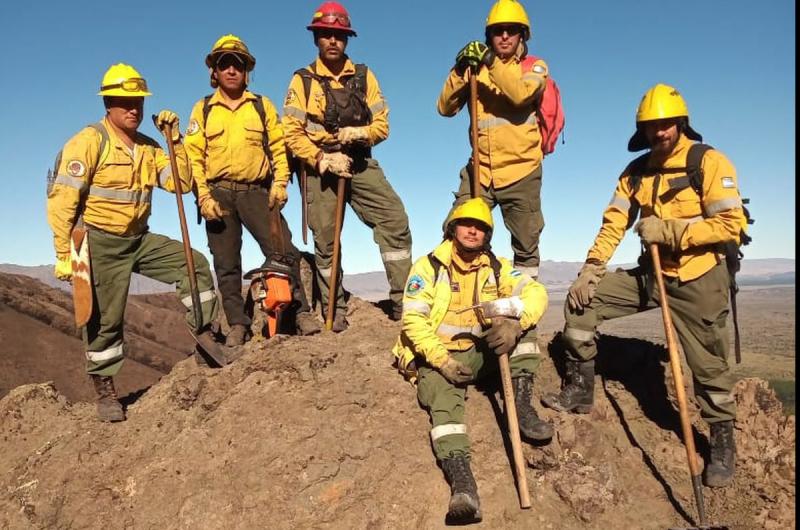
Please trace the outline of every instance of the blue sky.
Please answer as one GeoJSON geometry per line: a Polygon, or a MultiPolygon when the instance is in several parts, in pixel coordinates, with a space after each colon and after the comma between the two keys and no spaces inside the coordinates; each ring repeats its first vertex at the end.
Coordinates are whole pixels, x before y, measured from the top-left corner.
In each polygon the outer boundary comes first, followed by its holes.
{"type": "MultiPolygon", "coordinates": [[[[543,208],[546,224],[541,243],[542,259],[582,262],[600,224],[602,211],[612,194],[618,175],[632,156],[626,149],[638,103],[647,88],[659,82],[675,85],[687,99],[693,127],[736,164],[742,194],[751,199],[753,243],[745,250],[748,258],[795,257],[795,4],[791,0],[658,2],[619,0],[611,2],[524,2],[532,24],[531,52],[544,58],[560,88],[566,113],[566,142],[544,161],[543,208]]],[[[154,96],[146,100],[147,115],[166,107],[179,113],[184,129],[193,103],[211,91],[203,60],[213,42],[225,32],[244,38],[258,62],[249,88],[270,97],[280,109],[292,72],[312,61],[316,51],[306,27],[318,2],[230,2],[156,2],[117,3],[80,1],[68,2],[3,2],[0,8],[0,41],[8,61],[0,88],[0,156],[4,188],[0,238],[0,262],[34,265],[54,262],[51,234],[45,218],[45,175],[66,139],[103,115],[102,102],[96,94],[104,70],[116,61],[133,64],[147,79],[154,96]]],[[[405,204],[411,224],[414,258],[424,255],[440,241],[440,227],[458,184],[458,172],[469,156],[467,112],[447,120],[436,113],[435,103],[456,52],[469,40],[482,39],[484,22],[492,1],[383,2],[352,0],[345,2],[359,36],[351,40],[347,51],[355,61],[367,63],[375,72],[390,107],[390,137],[373,151],[405,204]]],[[[383,269],[370,231],[348,209],[342,240],[345,273],[358,273],[383,269]]],[[[180,238],[174,195],[156,191],[150,230],[180,238]]],[[[302,245],[298,188],[292,186],[286,212],[298,248],[313,251],[313,243],[302,245]]],[[[194,205],[187,197],[192,245],[208,254],[204,229],[194,223],[194,205]]],[[[613,257],[615,262],[634,262],[640,245],[630,233],[613,257]]],[[[255,267],[263,261],[257,246],[247,235],[243,249],[244,268],[255,267]]],[[[496,252],[511,255],[508,233],[501,227],[493,239],[496,252]]],[[[159,137],[148,119],[141,132],[159,137]]],[[[503,224],[497,208],[494,223],[503,224]]]]}

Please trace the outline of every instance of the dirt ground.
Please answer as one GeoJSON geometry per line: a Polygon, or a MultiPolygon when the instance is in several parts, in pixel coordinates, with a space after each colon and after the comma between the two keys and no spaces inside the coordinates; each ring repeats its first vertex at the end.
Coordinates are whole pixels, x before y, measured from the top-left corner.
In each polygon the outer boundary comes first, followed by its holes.
{"type": "MultiPolygon", "coordinates": [[[[353,298],[350,304],[351,329],[339,334],[253,340],[246,355],[221,370],[199,367],[191,357],[180,361],[150,386],[126,395],[128,422],[102,425],[95,420],[93,403],[66,398],[55,383],[41,382],[14,387],[0,402],[0,528],[118,528],[123,529],[188,528],[442,528],[450,491],[430,449],[428,415],[418,406],[414,389],[393,370],[389,350],[399,329],[376,305],[353,298]]],[[[510,445],[504,434],[502,394],[494,381],[468,391],[467,420],[473,451],[472,460],[482,502],[485,528],[605,529],[685,527],[695,523],[696,513],[664,349],[650,341],[602,331],[594,412],[585,416],[561,414],[536,406],[544,418],[554,422],[558,434],[548,446],[525,446],[526,474],[534,508],[520,511],[512,470],[510,445]]],[[[748,378],[739,382],[735,393],[739,409],[736,430],[738,466],[734,485],[718,490],[703,488],[709,521],[737,529],[795,527],[795,416],[787,416],[764,380],[748,378]]],[[[557,325],[542,324],[540,343],[548,352],[536,381],[535,399],[559,386],[559,342],[553,339],[557,325]]],[[[696,444],[701,457],[708,453],[707,428],[691,405],[696,444]]]]}

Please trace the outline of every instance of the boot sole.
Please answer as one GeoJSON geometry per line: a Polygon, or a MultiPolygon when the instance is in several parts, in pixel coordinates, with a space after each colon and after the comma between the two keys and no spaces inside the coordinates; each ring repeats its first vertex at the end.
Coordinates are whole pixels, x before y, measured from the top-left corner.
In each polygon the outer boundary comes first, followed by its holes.
{"type": "Polygon", "coordinates": [[[482,515],[478,503],[467,495],[462,493],[455,493],[451,499],[449,506],[447,517],[454,521],[463,522],[477,522],[482,520],[482,515]]]}

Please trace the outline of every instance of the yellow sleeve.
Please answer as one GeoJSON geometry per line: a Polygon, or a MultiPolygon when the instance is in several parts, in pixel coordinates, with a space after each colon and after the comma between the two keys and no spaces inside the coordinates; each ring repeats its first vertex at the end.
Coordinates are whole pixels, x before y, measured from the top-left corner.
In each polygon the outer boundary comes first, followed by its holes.
{"type": "Polygon", "coordinates": [[[367,88],[366,101],[372,114],[372,120],[368,127],[369,141],[371,145],[375,145],[386,139],[389,134],[389,125],[388,120],[389,108],[383,96],[378,82],[371,69],[367,69],[367,88]]]}
{"type": "Polygon", "coordinates": [[[524,308],[520,320],[520,324],[523,329],[528,329],[537,324],[544,314],[548,305],[548,297],[545,287],[540,283],[529,276],[514,268],[506,258],[498,258],[501,263],[501,267],[498,290],[500,297],[518,297],[523,303],[524,308]]]}
{"type": "Polygon", "coordinates": [[[610,201],[603,214],[602,224],[593,244],[587,255],[587,260],[595,260],[605,264],[610,260],[619,244],[622,240],[626,231],[638,213],[638,204],[633,197],[633,193],[631,189],[628,176],[629,172],[627,168],[620,178],[610,201]]]}
{"type": "Polygon", "coordinates": [[[436,367],[441,366],[449,356],[449,352],[436,334],[430,318],[434,302],[435,282],[434,271],[427,256],[415,261],[409,274],[403,298],[402,334],[411,344],[412,348],[416,354],[423,356],[430,365],[436,367]]]}
{"type": "MultiPolygon", "coordinates": [[[[176,192],[175,184],[169,154],[153,139],[146,137],[147,141],[150,142],[154,150],[154,158],[158,177],[157,182],[158,187],[167,191],[174,193],[176,192]]],[[[184,194],[192,191],[192,180],[191,171],[185,148],[181,142],[173,143],[175,153],[176,163],[182,190],[184,194]]]]}
{"type": "Polygon", "coordinates": [[[548,71],[546,63],[538,59],[532,66],[532,71],[524,72],[520,77],[520,65],[514,61],[504,62],[496,58],[488,69],[490,79],[500,90],[505,97],[515,106],[522,106],[531,104],[544,87],[548,76],[548,71]]]}
{"type": "Polygon", "coordinates": [[[203,121],[203,112],[204,100],[200,100],[193,107],[184,139],[185,150],[191,167],[191,173],[195,186],[195,192],[198,197],[202,197],[210,193],[207,183],[206,160],[206,145],[205,124],[203,121]]]}
{"type": "Polygon", "coordinates": [[[291,151],[293,155],[314,168],[316,165],[316,159],[321,150],[310,139],[305,129],[307,118],[307,103],[304,91],[302,78],[298,75],[294,75],[291,80],[284,103],[283,111],[282,124],[286,147],[291,151]]]}
{"type": "Polygon", "coordinates": [[[705,153],[701,162],[703,173],[703,187],[702,204],[706,219],[688,225],[681,240],[681,249],[687,249],[693,247],[724,242],[733,241],[740,244],[740,232],[747,224],[738,187],[736,171],[732,163],[720,151],[712,150],[705,153]]]}
{"type": "Polygon", "coordinates": [[[266,117],[266,124],[269,140],[269,148],[271,155],[273,166],[273,178],[275,182],[288,182],[290,174],[287,158],[283,127],[282,127],[276,110],[273,104],[267,97],[263,97],[263,101],[266,117]]]}
{"type": "Polygon", "coordinates": [[[57,169],[54,182],[48,193],[47,204],[47,217],[54,236],[54,245],[57,257],[64,259],[70,255],[70,234],[77,220],[81,202],[88,192],[92,177],[99,159],[101,139],[100,133],[91,127],[87,127],[70,139],[62,149],[61,160],[57,169]]]}
{"type": "Polygon", "coordinates": [[[469,96],[468,81],[466,71],[463,76],[458,74],[455,69],[451,69],[440,94],[437,104],[437,109],[440,115],[447,117],[455,116],[460,109],[466,104],[469,96]]]}

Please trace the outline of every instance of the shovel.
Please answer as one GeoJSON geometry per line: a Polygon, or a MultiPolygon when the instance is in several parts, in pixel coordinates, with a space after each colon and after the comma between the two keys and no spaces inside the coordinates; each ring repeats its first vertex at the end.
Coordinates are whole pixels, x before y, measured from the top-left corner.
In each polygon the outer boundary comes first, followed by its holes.
{"type": "MultiPolygon", "coordinates": [[[[674,336],[670,311],[662,272],[658,244],[650,244],[650,250],[654,272],[658,287],[666,338],[674,384],[679,408],[680,421],[688,463],[698,514],[699,526],[688,528],[697,529],[727,530],[728,526],[708,525],[706,519],[702,486],[696,450],[688,410],[680,358],[678,353],[676,340],[674,336]]],[[[680,530],[676,528],[670,530],[680,530]]]]}

